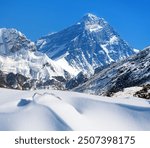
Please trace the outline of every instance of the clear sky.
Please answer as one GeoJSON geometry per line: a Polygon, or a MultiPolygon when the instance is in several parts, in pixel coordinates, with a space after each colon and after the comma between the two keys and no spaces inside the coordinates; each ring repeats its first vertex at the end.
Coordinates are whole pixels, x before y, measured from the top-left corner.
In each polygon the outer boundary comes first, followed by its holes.
{"type": "Polygon", "coordinates": [[[63,29],[75,23],[80,20],[82,16],[89,12],[90,12],[100,17],[102,17],[119,33],[121,37],[129,43],[133,47],[141,49],[149,45],[150,45],[150,0],[0,0],[0,27],[11,28],[15,28],[22,32],[30,39],[34,41],[43,36],[51,32],[55,32],[63,29]]]}

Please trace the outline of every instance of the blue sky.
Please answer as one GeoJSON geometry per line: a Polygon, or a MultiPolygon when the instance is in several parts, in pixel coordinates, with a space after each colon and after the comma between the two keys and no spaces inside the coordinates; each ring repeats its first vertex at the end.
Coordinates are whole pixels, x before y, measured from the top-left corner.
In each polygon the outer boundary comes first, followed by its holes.
{"type": "Polygon", "coordinates": [[[141,49],[149,45],[150,45],[150,12],[149,8],[150,4],[150,0],[0,0],[0,27],[12,28],[16,28],[22,32],[30,39],[34,41],[42,36],[47,34],[51,32],[55,32],[63,29],[71,25],[80,20],[82,16],[89,12],[90,12],[100,17],[102,17],[119,33],[121,37],[129,43],[133,47],[141,49]]]}

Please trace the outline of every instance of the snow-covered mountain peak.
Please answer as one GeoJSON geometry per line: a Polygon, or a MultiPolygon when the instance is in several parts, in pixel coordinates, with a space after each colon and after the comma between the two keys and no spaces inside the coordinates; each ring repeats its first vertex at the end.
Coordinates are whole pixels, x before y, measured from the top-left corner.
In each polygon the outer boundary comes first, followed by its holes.
{"type": "Polygon", "coordinates": [[[0,28],[0,32],[2,36],[2,33],[9,32],[13,33],[14,34],[19,34],[20,36],[24,36],[24,37],[26,36],[19,31],[14,28],[8,28],[10,29],[6,28],[0,28]]]}
{"type": "Polygon", "coordinates": [[[4,28],[0,29],[0,55],[2,55],[9,56],[14,54],[15,53],[20,51],[21,50],[26,50],[35,51],[36,49],[36,47],[34,43],[27,39],[25,35],[15,29],[9,29],[4,28]]]}
{"type": "Polygon", "coordinates": [[[66,68],[66,71],[72,71],[75,75],[82,71],[86,73],[91,74],[93,73],[95,68],[109,64],[125,58],[135,53],[135,52],[132,47],[131,47],[123,40],[121,38],[115,30],[102,18],[100,18],[92,14],[87,14],[77,23],[59,32],[43,37],[36,42],[37,49],[41,52],[45,53],[51,58],[63,66],[63,68],[66,68]]]}
{"type": "Polygon", "coordinates": [[[88,14],[84,15],[80,21],[81,22],[83,22],[88,23],[86,22],[91,23],[103,23],[101,22],[106,23],[107,23],[104,18],[102,18],[90,13],[86,13],[88,14]]]}
{"type": "Polygon", "coordinates": [[[99,19],[100,18],[95,15],[90,13],[86,13],[88,14],[84,15],[82,19],[81,20],[81,21],[85,21],[85,22],[89,21],[90,22],[94,21],[98,21],[99,19]]]}
{"type": "MultiPolygon", "coordinates": [[[[46,82],[53,79],[53,80],[57,80],[57,77],[61,82],[61,80],[65,80],[69,78],[70,74],[52,60],[45,54],[38,51],[36,49],[35,43],[27,39],[25,35],[15,29],[9,29],[3,28],[1,29],[0,30],[0,69],[1,75],[7,76],[12,75],[18,79],[17,75],[21,75],[27,79],[36,82],[34,81],[39,82],[41,83],[46,82]]],[[[0,79],[4,80],[3,86],[10,86],[4,77],[0,77],[0,79]]],[[[20,88],[20,82],[15,82],[17,83],[13,83],[13,88],[20,88]]],[[[45,85],[49,85],[50,81],[48,84],[46,83],[45,85]]],[[[22,87],[22,82],[21,85],[22,87]]]]}
{"type": "Polygon", "coordinates": [[[76,23],[79,25],[79,24],[83,25],[85,30],[87,30],[91,32],[95,32],[99,31],[104,27],[109,24],[102,18],[100,18],[93,14],[89,13],[84,16],[83,17],[80,21],[81,22],[76,23]]]}

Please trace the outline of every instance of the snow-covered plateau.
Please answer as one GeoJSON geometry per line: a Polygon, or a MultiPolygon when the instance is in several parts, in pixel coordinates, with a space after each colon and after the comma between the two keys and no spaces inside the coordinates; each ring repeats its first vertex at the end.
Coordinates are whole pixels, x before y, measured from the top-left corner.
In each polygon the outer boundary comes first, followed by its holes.
{"type": "Polygon", "coordinates": [[[122,131],[131,130],[150,130],[150,103],[146,100],[132,97],[126,98],[111,98],[91,95],[72,92],[53,90],[47,90],[25,91],[15,90],[0,88],[0,95],[1,93],[0,102],[0,130],[11,130],[38,131],[42,130],[51,131],[69,131],[102,130],[110,130],[114,131],[124,130],[122,131]]]}

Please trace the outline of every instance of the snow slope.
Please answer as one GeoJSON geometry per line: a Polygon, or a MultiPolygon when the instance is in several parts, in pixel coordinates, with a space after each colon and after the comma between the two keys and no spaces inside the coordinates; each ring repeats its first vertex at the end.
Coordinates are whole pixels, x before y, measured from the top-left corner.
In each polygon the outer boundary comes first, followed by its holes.
{"type": "Polygon", "coordinates": [[[125,99],[119,99],[103,97],[72,92],[51,90],[25,91],[2,89],[1,87],[0,92],[1,95],[0,100],[0,130],[55,130],[53,131],[62,130],[150,130],[150,115],[150,105],[148,101],[140,99],[135,98],[125,99]]]}

